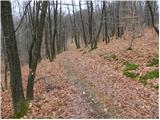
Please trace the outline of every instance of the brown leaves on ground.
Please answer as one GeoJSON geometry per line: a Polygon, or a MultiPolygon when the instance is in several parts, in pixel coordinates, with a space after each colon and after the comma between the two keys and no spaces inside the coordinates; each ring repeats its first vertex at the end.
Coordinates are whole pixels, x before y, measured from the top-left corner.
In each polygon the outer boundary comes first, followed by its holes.
{"type": "MultiPolygon", "coordinates": [[[[148,61],[158,54],[158,40],[153,39],[152,33],[146,32],[149,33],[145,38],[146,39],[137,38],[134,44],[134,50],[127,50],[130,42],[129,40],[112,40],[109,44],[101,43],[98,44],[98,49],[91,51],[87,48],[79,50],[75,49],[72,43],[69,50],[57,56],[56,61],[50,62],[47,60],[43,60],[38,66],[35,80],[34,93],[34,99],[35,100],[31,101],[28,113],[24,118],[94,118],[93,112],[93,107],[83,96],[86,92],[90,92],[95,98],[102,106],[101,108],[112,118],[159,118],[158,111],[158,90],[153,89],[149,86],[144,86],[137,81],[131,78],[127,78],[123,75],[124,63],[129,62],[139,64],[140,67],[136,71],[143,75],[148,71],[153,70],[158,68],[156,67],[146,67],[148,61]],[[75,82],[79,81],[82,83],[78,87],[70,82],[72,75],[77,77],[76,78],[75,82]],[[64,67],[64,61],[68,64],[68,68],[64,67]],[[81,87],[86,88],[86,91],[80,91],[81,87]],[[69,78],[67,71],[71,72],[71,75],[69,78]]],[[[10,90],[2,92],[2,118],[12,118],[12,109],[11,94],[10,90]]],[[[26,91],[27,80],[28,72],[28,66],[22,67],[23,82],[24,90],[26,91]]],[[[158,83],[158,78],[151,81],[158,83]]]]}

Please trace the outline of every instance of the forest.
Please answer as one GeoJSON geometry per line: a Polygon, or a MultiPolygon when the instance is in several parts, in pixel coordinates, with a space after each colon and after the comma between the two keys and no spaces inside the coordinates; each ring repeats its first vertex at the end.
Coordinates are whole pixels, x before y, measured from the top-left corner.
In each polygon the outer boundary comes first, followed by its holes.
{"type": "Polygon", "coordinates": [[[1,11],[1,91],[1,119],[11,119],[15,118],[22,119],[109,119],[159,119],[159,0],[150,1],[144,0],[139,1],[135,0],[131,1],[101,0],[7,0],[5,1],[0,1],[1,11]]]}

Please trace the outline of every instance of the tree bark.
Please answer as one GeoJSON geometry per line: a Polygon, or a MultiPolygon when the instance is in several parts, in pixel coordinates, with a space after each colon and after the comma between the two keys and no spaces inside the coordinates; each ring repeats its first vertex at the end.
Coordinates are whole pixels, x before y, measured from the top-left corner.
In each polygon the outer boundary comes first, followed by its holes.
{"type": "Polygon", "coordinates": [[[58,5],[58,1],[56,1],[56,3],[54,5],[54,29],[53,34],[51,40],[52,38],[51,47],[51,56],[52,60],[51,60],[52,62],[55,57],[56,59],[56,51],[55,46],[56,48],[55,43],[55,42],[57,34],[57,18],[58,12],[57,11],[58,5]]]}
{"type": "Polygon", "coordinates": [[[103,20],[104,16],[103,18],[104,10],[104,6],[103,4],[101,15],[101,21],[100,25],[97,36],[96,35],[96,40],[97,42],[102,28],[103,22],[103,20]]]}
{"type": "Polygon", "coordinates": [[[38,19],[37,18],[35,23],[37,23],[35,27],[34,25],[36,31],[38,32],[36,33],[34,33],[36,37],[32,39],[36,42],[35,43],[32,50],[31,55],[32,55],[31,59],[32,58],[30,62],[31,63],[28,79],[27,90],[27,94],[26,96],[28,100],[32,100],[33,98],[33,91],[34,81],[37,65],[37,63],[40,56],[40,52],[42,40],[44,26],[45,24],[45,17],[46,15],[48,2],[47,1],[43,1],[41,11],[40,18],[37,16],[35,17],[40,19],[38,19]]]}
{"type": "Polygon", "coordinates": [[[151,6],[150,1],[145,2],[147,3],[150,13],[152,22],[152,26],[158,35],[159,37],[159,31],[157,27],[155,25],[154,20],[155,22],[154,18],[154,14],[151,6]]]}
{"type": "Polygon", "coordinates": [[[84,44],[85,42],[85,47],[87,47],[87,42],[85,30],[83,19],[82,14],[81,2],[79,1],[80,14],[81,22],[83,34],[84,44]]]}
{"type": "Polygon", "coordinates": [[[73,28],[74,32],[73,30],[74,34],[74,38],[77,49],[81,48],[80,47],[79,40],[77,34],[77,28],[76,24],[75,13],[74,9],[75,9],[73,4],[73,0],[72,2],[72,6],[73,12],[73,28]]]}
{"type": "Polygon", "coordinates": [[[105,32],[105,38],[106,44],[110,42],[110,40],[108,32],[107,19],[106,21],[107,16],[106,3],[107,2],[103,1],[104,8],[104,12],[105,24],[104,26],[105,30],[104,28],[105,32]]]}
{"type": "Polygon", "coordinates": [[[22,82],[21,72],[20,63],[17,46],[16,40],[14,27],[11,8],[11,3],[8,1],[1,1],[1,7],[2,23],[2,27],[5,38],[5,42],[7,53],[8,60],[9,64],[10,74],[10,82],[12,97],[13,106],[14,110],[14,117],[18,118],[22,116],[26,113],[27,109],[26,111],[23,109],[27,107],[25,103],[25,99],[23,91],[22,82]]]}

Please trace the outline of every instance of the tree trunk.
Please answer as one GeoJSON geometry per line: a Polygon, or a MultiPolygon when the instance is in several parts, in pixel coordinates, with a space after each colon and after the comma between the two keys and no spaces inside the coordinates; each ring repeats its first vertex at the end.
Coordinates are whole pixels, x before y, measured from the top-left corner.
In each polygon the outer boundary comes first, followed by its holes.
{"type": "Polygon", "coordinates": [[[2,23],[2,27],[5,38],[5,42],[7,53],[8,60],[9,64],[10,72],[10,82],[12,97],[14,112],[14,117],[18,118],[26,114],[27,110],[27,106],[24,95],[23,91],[22,82],[21,72],[20,63],[17,46],[16,40],[14,27],[11,8],[11,3],[8,1],[1,1],[1,7],[2,23]]]}
{"type": "Polygon", "coordinates": [[[110,42],[110,40],[108,32],[107,19],[106,21],[107,15],[106,7],[106,3],[107,2],[103,1],[104,9],[104,14],[105,22],[104,20],[105,24],[104,26],[105,38],[106,44],[110,42]]]}
{"type": "Polygon", "coordinates": [[[147,3],[150,13],[152,22],[152,26],[158,35],[159,37],[159,31],[157,27],[155,25],[154,20],[155,22],[154,18],[154,14],[151,6],[150,1],[147,1],[147,3]]]}
{"type": "Polygon", "coordinates": [[[79,40],[77,34],[77,27],[76,22],[74,9],[75,9],[73,4],[73,0],[72,2],[73,14],[73,28],[74,32],[73,30],[74,34],[74,38],[77,49],[81,47],[80,46],[79,40]]]}
{"type": "Polygon", "coordinates": [[[85,42],[85,47],[87,47],[87,42],[85,30],[83,19],[82,14],[81,2],[79,1],[80,14],[81,22],[83,34],[84,44],[85,42]]]}
{"type": "Polygon", "coordinates": [[[54,7],[54,30],[53,35],[51,46],[52,45],[51,49],[52,47],[51,52],[52,58],[53,60],[56,56],[55,43],[57,32],[57,16],[58,12],[57,11],[58,5],[58,1],[56,1],[56,3],[54,7]]]}
{"type": "MultiPolygon", "coordinates": [[[[35,28],[37,32],[37,36],[35,38],[35,42],[34,46],[32,50],[32,55],[31,59],[32,58],[30,62],[31,63],[28,79],[27,90],[27,94],[26,96],[28,100],[32,100],[33,98],[33,93],[34,81],[37,65],[37,63],[40,56],[40,52],[42,40],[44,26],[45,24],[45,18],[47,10],[47,6],[48,2],[47,1],[43,1],[42,5],[41,12],[39,20],[37,19],[36,22],[37,23],[35,27],[35,28]]],[[[37,18],[38,18],[38,16],[36,16],[37,18]]],[[[34,34],[36,34],[35,32],[34,34]]],[[[33,39],[34,41],[34,38],[33,39]]]]}
{"type": "Polygon", "coordinates": [[[104,3],[103,5],[101,15],[101,21],[100,25],[97,36],[96,35],[96,40],[97,42],[102,28],[103,22],[104,16],[103,18],[104,10],[104,3]]]}
{"type": "Polygon", "coordinates": [[[87,1],[88,15],[88,24],[89,36],[91,47],[91,49],[94,49],[93,37],[92,33],[93,33],[92,29],[93,17],[93,5],[92,1],[87,1]]]}
{"type": "Polygon", "coordinates": [[[8,72],[8,63],[7,54],[6,47],[4,41],[5,43],[5,37],[4,39],[3,30],[2,33],[2,40],[1,38],[2,42],[2,46],[3,52],[2,51],[1,54],[3,53],[4,57],[4,66],[5,64],[4,73],[4,89],[7,90],[8,88],[7,74],[8,72]]]}

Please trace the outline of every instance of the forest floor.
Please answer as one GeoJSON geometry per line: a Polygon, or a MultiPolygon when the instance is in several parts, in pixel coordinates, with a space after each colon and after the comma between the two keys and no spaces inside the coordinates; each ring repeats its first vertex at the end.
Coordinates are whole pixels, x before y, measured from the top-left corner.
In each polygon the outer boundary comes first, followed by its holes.
{"type": "MultiPolygon", "coordinates": [[[[126,62],[138,64],[140,66],[134,71],[140,75],[144,75],[148,71],[157,70],[158,66],[147,67],[148,62],[153,58],[159,54],[158,47],[158,40],[154,40],[149,37],[143,41],[140,37],[135,41],[133,50],[127,50],[130,41],[124,40],[113,40],[107,45],[104,43],[99,43],[97,49],[91,51],[87,48],[76,49],[72,43],[68,50],[58,55],[56,59],[52,63],[47,60],[42,60],[38,66],[35,80],[34,91],[34,100],[30,102],[28,114],[22,118],[87,118],[155,118],[159,118],[159,94],[158,90],[153,87],[154,84],[159,84],[159,79],[155,78],[147,81],[147,85],[145,86],[135,78],[126,77],[123,73],[126,62]]],[[[11,95],[10,90],[6,90],[2,92],[2,104],[1,108],[2,118],[12,118],[12,110],[11,95]]],[[[27,80],[28,72],[28,66],[22,66],[23,83],[24,91],[26,91],[27,80]]]]}

